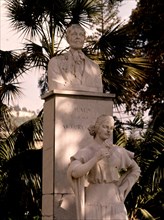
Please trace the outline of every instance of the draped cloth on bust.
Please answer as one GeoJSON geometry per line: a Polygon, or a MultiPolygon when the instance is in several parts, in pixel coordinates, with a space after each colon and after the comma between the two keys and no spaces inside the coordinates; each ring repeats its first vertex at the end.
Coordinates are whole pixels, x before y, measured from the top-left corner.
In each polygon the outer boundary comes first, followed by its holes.
{"type": "Polygon", "coordinates": [[[137,180],[140,174],[140,170],[133,158],[135,154],[121,147],[115,146],[110,150],[110,158],[105,158],[96,163],[90,171],[85,176],[76,179],[72,177],[71,173],[75,169],[78,164],[79,167],[79,160],[83,164],[90,160],[94,155],[97,150],[94,142],[93,144],[80,150],[71,158],[71,162],[68,169],[68,177],[71,183],[76,198],[77,220],[88,220],[92,219],[97,220],[103,220],[107,219],[112,220],[124,220],[128,219],[126,209],[124,203],[126,197],[134,184],[137,180]],[[124,199],[123,202],[120,198],[120,194],[119,187],[124,181],[128,181],[127,188],[124,193],[124,199]],[[85,190],[84,184],[86,177],[89,185],[86,189],[86,193],[85,190]],[[124,171],[122,175],[121,176],[120,171],[124,171]]]}

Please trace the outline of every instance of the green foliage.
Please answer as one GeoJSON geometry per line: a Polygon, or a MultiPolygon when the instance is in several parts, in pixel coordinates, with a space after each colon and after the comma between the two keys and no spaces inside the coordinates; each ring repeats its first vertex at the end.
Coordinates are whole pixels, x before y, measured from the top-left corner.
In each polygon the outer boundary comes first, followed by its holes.
{"type": "Polygon", "coordinates": [[[13,125],[11,121],[11,118],[10,109],[7,107],[8,106],[2,103],[0,103],[0,139],[2,139],[9,135],[11,130],[12,130],[14,126],[13,125]]]}
{"type": "Polygon", "coordinates": [[[156,108],[156,106],[160,106],[160,108],[163,108],[164,92],[163,88],[164,86],[164,79],[163,75],[164,69],[164,37],[163,33],[164,25],[164,14],[163,12],[164,4],[163,0],[159,0],[155,1],[151,0],[139,0],[137,7],[133,12],[131,18],[131,22],[129,23],[129,27],[131,30],[131,34],[133,38],[133,41],[137,50],[150,60],[152,64],[153,68],[148,74],[147,84],[144,89],[140,91],[140,94],[138,98],[138,102],[142,103],[143,109],[152,109],[151,114],[156,108]]]}
{"type": "Polygon", "coordinates": [[[153,217],[147,210],[139,208],[139,210],[138,208],[136,214],[138,217],[139,218],[143,220],[155,220],[155,218],[153,218],[153,217]]]}
{"type": "Polygon", "coordinates": [[[151,119],[149,123],[145,123],[142,116],[139,112],[133,120],[120,123],[116,118],[116,128],[114,134],[114,140],[117,140],[117,144],[124,147],[129,150],[135,152],[135,159],[139,165],[141,169],[141,175],[139,181],[134,186],[132,190],[128,196],[126,200],[126,204],[128,211],[130,219],[162,219],[163,213],[163,209],[162,205],[164,201],[163,187],[164,177],[164,165],[163,167],[164,153],[163,149],[164,143],[164,126],[153,129],[160,116],[157,118],[152,120],[151,119]],[[139,130],[139,129],[143,132],[135,132],[139,130]]]}
{"type": "Polygon", "coordinates": [[[18,81],[18,79],[25,71],[27,62],[26,55],[24,52],[19,55],[16,53],[12,51],[4,51],[0,50],[0,103],[1,103],[5,100],[9,102],[11,100],[16,97],[20,94],[20,89],[18,81]]]}
{"type": "Polygon", "coordinates": [[[25,219],[31,219],[35,216],[41,216],[41,188],[42,166],[42,150],[37,148],[37,142],[42,140],[42,115],[39,116],[23,124],[13,131],[13,133],[5,139],[0,140],[0,191],[4,193],[0,193],[0,216],[2,220],[11,218],[12,220],[25,219]]]}

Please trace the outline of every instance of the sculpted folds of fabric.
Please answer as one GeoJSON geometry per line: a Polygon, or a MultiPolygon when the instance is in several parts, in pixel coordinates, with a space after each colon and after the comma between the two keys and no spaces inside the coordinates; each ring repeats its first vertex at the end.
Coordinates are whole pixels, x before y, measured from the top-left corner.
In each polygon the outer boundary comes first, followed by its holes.
{"type": "Polygon", "coordinates": [[[48,68],[48,72],[49,90],[56,89],[60,89],[60,85],[64,86],[61,88],[76,90],[87,91],[102,92],[102,85],[101,72],[99,66],[91,60],[86,56],[85,56],[81,50],[79,59],[77,56],[73,56],[72,52],[70,50],[69,52],[62,55],[58,56],[55,57],[50,60],[48,68]]]}
{"type": "MultiPolygon", "coordinates": [[[[92,169],[88,172],[86,177],[89,185],[86,189],[85,196],[85,217],[85,219],[83,213],[80,219],[91,220],[120,220],[124,220],[128,219],[126,209],[124,203],[125,198],[138,178],[140,173],[140,169],[134,160],[133,161],[134,154],[121,147],[113,146],[113,149],[109,149],[111,150],[110,157],[104,158],[97,163],[95,165],[92,169]],[[126,177],[129,183],[123,200],[121,200],[120,195],[119,187],[126,177]],[[123,170],[128,171],[122,175],[120,174],[123,170]]],[[[79,161],[83,164],[85,163],[93,157],[97,150],[96,143],[94,142],[89,146],[84,148],[75,154],[71,159],[71,165],[68,172],[70,176],[72,171],[76,165],[75,161],[79,161]]],[[[76,197],[77,200],[77,196],[79,201],[83,201],[82,204],[84,204],[84,191],[83,193],[84,188],[78,189],[78,181],[81,181],[83,179],[75,179],[70,177],[71,179],[73,185],[76,186],[76,194],[78,190],[78,194],[76,197]]],[[[84,180],[80,183],[84,184],[84,180]]],[[[84,209],[84,207],[80,209],[82,210],[84,209]]]]}

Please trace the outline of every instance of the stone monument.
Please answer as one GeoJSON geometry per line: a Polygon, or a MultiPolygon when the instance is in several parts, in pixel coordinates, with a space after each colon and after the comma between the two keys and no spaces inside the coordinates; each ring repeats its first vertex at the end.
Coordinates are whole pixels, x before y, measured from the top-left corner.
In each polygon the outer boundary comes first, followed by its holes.
{"type": "Polygon", "coordinates": [[[76,204],[77,220],[128,220],[128,214],[124,202],[128,194],[140,175],[140,169],[134,159],[134,153],[131,152],[122,147],[117,146],[112,143],[111,139],[114,126],[114,120],[112,116],[103,114],[97,117],[95,124],[89,126],[89,134],[94,137],[91,142],[78,150],[75,154],[71,156],[67,173],[70,183],[75,194],[76,204]]]}
{"type": "Polygon", "coordinates": [[[49,92],[42,97],[45,101],[44,105],[43,138],[43,160],[42,211],[42,220],[77,220],[75,200],[75,196],[67,177],[67,173],[68,165],[70,161],[70,157],[76,153],[80,149],[87,145],[92,139],[88,132],[88,126],[95,121],[98,116],[103,114],[112,115],[113,103],[114,94],[104,94],[103,91],[101,76],[101,72],[99,66],[91,60],[85,56],[81,50],[85,39],[85,31],[78,25],[72,25],[67,31],[67,40],[70,45],[70,51],[67,53],[51,59],[48,66],[48,72],[49,92]]]}
{"type": "Polygon", "coordinates": [[[85,31],[79,24],[74,24],[67,28],[66,39],[70,46],[70,50],[66,53],[52,58],[48,65],[48,78],[49,90],[57,89],[68,90],[88,91],[101,92],[103,91],[101,75],[101,71],[98,65],[90,59],[82,52],[82,48],[85,40],[85,31]]]}
{"type": "Polygon", "coordinates": [[[74,154],[81,148],[89,143],[92,139],[88,132],[88,126],[93,123],[98,116],[102,114],[108,114],[112,115],[112,108],[114,95],[92,92],[88,92],[53,90],[44,96],[45,101],[44,108],[44,115],[43,130],[44,134],[43,147],[43,186],[42,209],[42,220],[77,220],[76,215],[75,197],[70,184],[67,178],[67,169],[70,161],[70,157],[74,154]]]}

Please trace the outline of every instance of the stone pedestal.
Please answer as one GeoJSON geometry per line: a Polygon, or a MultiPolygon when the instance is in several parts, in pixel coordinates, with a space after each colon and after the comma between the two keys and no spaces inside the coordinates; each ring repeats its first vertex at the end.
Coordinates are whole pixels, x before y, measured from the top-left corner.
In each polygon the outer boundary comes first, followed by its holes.
{"type": "Polygon", "coordinates": [[[42,203],[42,220],[76,220],[76,212],[74,195],[68,182],[66,173],[70,158],[78,149],[87,145],[92,138],[89,134],[87,128],[94,123],[97,117],[103,114],[112,115],[113,103],[112,99],[115,96],[111,94],[107,94],[88,92],[64,91],[54,90],[44,95],[43,99],[45,99],[44,110],[44,115],[43,130],[44,134],[43,143],[43,168],[42,203]]]}

